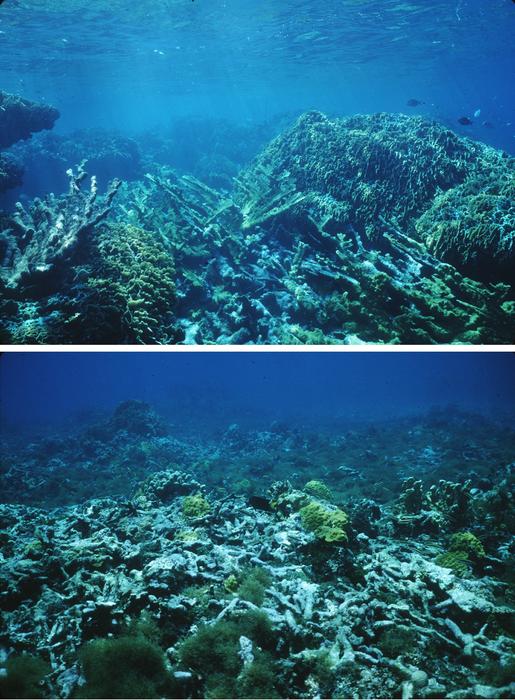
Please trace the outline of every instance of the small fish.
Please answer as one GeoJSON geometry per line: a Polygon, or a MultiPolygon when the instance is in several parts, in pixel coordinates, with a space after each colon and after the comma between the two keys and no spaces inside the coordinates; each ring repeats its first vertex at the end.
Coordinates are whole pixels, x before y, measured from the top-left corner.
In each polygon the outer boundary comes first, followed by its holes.
{"type": "Polygon", "coordinates": [[[256,495],[252,495],[254,496],[249,497],[248,501],[249,505],[256,509],[261,510],[265,512],[273,512],[273,510],[268,499],[262,496],[256,495]]]}
{"type": "Polygon", "coordinates": [[[424,104],[426,104],[422,101],[414,98],[412,98],[407,101],[407,106],[414,107],[424,104]]]}
{"type": "Polygon", "coordinates": [[[471,125],[473,123],[472,120],[465,116],[461,116],[457,121],[459,121],[457,122],[465,126],[471,125]]]}
{"type": "Polygon", "coordinates": [[[483,127],[488,128],[493,128],[493,126],[492,122],[488,121],[483,121],[482,124],[483,127]]]}
{"type": "Polygon", "coordinates": [[[478,118],[479,117],[481,113],[481,109],[477,109],[474,113],[474,115],[473,113],[474,118],[478,118]]]}

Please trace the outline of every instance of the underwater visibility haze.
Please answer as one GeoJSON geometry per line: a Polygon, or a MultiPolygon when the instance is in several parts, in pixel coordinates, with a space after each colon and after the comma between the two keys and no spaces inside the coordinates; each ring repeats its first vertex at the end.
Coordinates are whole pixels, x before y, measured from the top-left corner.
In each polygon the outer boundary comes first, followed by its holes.
{"type": "Polygon", "coordinates": [[[405,343],[512,343],[514,339],[514,135],[515,4],[509,0],[209,0],[116,0],[92,3],[85,0],[5,0],[0,6],[0,338],[3,343],[318,344],[405,343]]]}
{"type": "Polygon", "coordinates": [[[515,488],[515,373],[512,353],[155,353],[6,353],[1,357],[0,568],[0,697],[18,698],[512,698],[515,694],[515,488]]]}

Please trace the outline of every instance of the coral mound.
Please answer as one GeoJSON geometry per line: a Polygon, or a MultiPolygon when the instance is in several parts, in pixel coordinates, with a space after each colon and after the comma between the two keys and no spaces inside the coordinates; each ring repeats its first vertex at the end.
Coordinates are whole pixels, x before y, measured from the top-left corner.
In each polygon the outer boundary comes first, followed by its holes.
{"type": "Polygon", "coordinates": [[[513,285],[515,280],[515,160],[507,158],[500,162],[497,171],[490,171],[487,162],[484,170],[476,173],[461,185],[437,196],[432,205],[416,223],[417,232],[422,236],[429,249],[436,257],[449,263],[474,278],[489,282],[503,280],[513,285]]]}
{"type": "Polygon", "coordinates": [[[249,227],[300,206],[309,218],[312,214],[313,203],[323,197],[326,211],[323,229],[328,232],[352,231],[366,241],[378,242],[390,225],[426,244],[434,255],[478,279],[495,282],[507,277],[494,274],[499,266],[513,266],[515,212],[513,206],[515,199],[514,160],[493,148],[461,138],[441,125],[418,117],[380,113],[333,120],[316,111],[302,116],[292,128],[273,141],[240,178],[238,186],[239,200],[245,213],[245,225],[249,227]]]}
{"type": "Polygon", "coordinates": [[[297,200],[300,192],[304,197],[310,193],[325,195],[346,205],[338,208],[339,224],[350,223],[371,239],[381,234],[380,215],[394,221],[396,225],[404,225],[429,204],[438,190],[446,190],[465,181],[469,164],[474,159],[477,147],[437,124],[415,117],[388,114],[358,115],[348,119],[330,120],[319,112],[309,112],[301,117],[292,128],[273,141],[241,178],[239,187],[245,201],[248,222],[259,220],[264,207],[270,213],[272,209],[268,191],[264,188],[249,199],[247,194],[266,178],[274,190],[286,192],[288,183],[297,200]]]}

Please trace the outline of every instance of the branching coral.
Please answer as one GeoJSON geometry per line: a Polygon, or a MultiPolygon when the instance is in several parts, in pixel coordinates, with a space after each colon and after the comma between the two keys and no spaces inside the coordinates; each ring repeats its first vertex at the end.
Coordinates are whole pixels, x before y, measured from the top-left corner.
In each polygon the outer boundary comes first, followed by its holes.
{"type": "Polygon", "coordinates": [[[70,188],[67,195],[59,198],[51,195],[44,200],[35,200],[32,206],[27,210],[19,203],[10,229],[4,232],[4,240],[7,240],[6,253],[1,274],[6,287],[20,291],[28,288],[53,286],[59,275],[59,268],[69,264],[71,258],[83,241],[110,212],[113,199],[120,185],[120,181],[114,181],[105,196],[99,199],[95,176],[91,178],[89,189],[85,192],[82,188],[87,175],[82,163],[77,172],[69,171],[70,188]]]}

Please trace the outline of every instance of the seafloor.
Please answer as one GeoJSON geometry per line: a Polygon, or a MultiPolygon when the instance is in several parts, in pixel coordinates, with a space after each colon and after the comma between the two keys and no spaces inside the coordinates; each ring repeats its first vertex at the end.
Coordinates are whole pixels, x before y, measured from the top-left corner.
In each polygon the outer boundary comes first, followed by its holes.
{"type": "Polygon", "coordinates": [[[0,196],[3,191],[5,212],[0,217],[0,340],[5,343],[266,343],[270,344],[451,343],[515,343],[515,160],[505,153],[457,135],[443,125],[419,117],[387,113],[332,119],[315,111],[296,119],[287,114],[263,125],[237,125],[217,120],[179,120],[165,133],[130,137],[96,128],[61,137],[49,131],[28,141],[32,133],[50,129],[59,115],[57,110],[0,92],[0,196]],[[24,200],[13,209],[5,198],[11,190],[24,200]]]}
{"type": "Polygon", "coordinates": [[[323,426],[275,422],[263,427],[219,423],[211,428],[182,419],[188,430],[167,424],[145,403],[127,402],[93,424],[28,441],[26,435],[11,436],[4,445],[0,479],[0,558],[1,655],[0,690],[1,697],[174,697],[507,698],[515,696],[514,481],[515,432],[512,423],[449,409],[375,423],[337,419],[323,426]]]}

